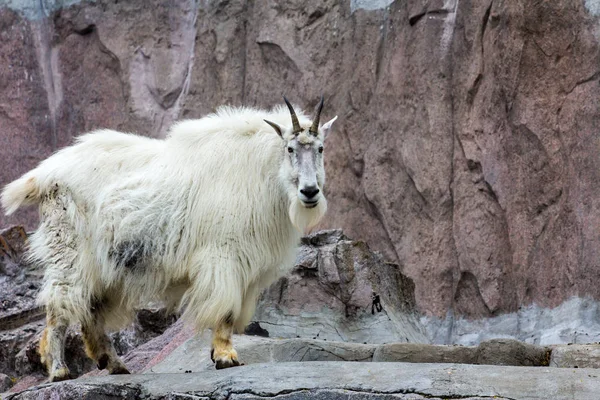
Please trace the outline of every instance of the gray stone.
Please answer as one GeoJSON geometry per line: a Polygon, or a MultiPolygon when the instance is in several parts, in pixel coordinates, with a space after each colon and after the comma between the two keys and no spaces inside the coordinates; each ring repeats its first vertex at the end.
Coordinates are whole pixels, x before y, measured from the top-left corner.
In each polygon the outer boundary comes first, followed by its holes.
{"type": "Polygon", "coordinates": [[[600,342],[600,302],[589,298],[582,298],[574,297],[555,308],[542,307],[535,305],[523,307],[516,312],[504,314],[490,318],[478,319],[467,319],[449,314],[446,318],[442,319],[435,317],[421,317],[421,322],[427,331],[427,335],[434,344],[449,344],[476,345],[484,341],[496,338],[510,338],[532,344],[545,346],[555,344],[577,343],[578,344],[600,342]]]}
{"type": "MultiPolygon", "coordinates": [[[[362,344],[305,339],[272,339],[241,335],[234,335],[233,342],[241,361],[245,364],[320,361],[355,361],[429,363],[451,363],[520,366],[548,366],[550,359],[550,348],[527,344],[512,340],[500,339],[482,343],[478,346],[432,345],[416,343],[362,344]]],[[[188,370],[195,372],[210,370],[214,368],[209,356],[211,345],[209,333],[190,338],[146,372],[175,373],[188,370]]]]}
{"type": "Polygon", "coordinates": [[[245,335],[256,336],[265,337],[269,337],[269,333],[266,329],[262,328],[258,322],[252,322],[245,328],[244,333],[245,335]]]}
{"type": "Polygon", "coordinates": [[[217,399],[233,398],[248,399],[281,397],[287,399],[336,399],[347,398],[341,394],[356,396],[352,399],[376,398],[381,399],[444,399],[453,398],[480,399],[484,398],[532,400],[564,399],[595,400],[600,392],[600,382],[597,371],[593,369],[569,369],[538,367],[514,367],[448,364],[440,365],[431,364],[338,362],[261,364],[250,365],[218,371],[182,374],[146,374],[140,375],[96,377],[43,385],[9,396],[7,400],[17,400],[47,398],[60,398],[64,400],[87,398],[108,398],[147,399],[192,398],[217,399]]]}
{"type": "Polygon", "coordinates": [[[330,230],[323,230],[315,232],[305,236],[301,240],[301,244],[307,246],[310,248],[318,247],[326,245],[334,245],[341,241],[350,240],[343,233],[341,229],[332,229],[330,230]]]}
{"type": "MultiPolygon", "coordinates": [[[[137,347],[122,357],[123,360],[129,370],[133,373],[140,373],[153,367],[154,365],[163,360],[177,348],[194,336],[194,332],[190,327],[186,327],[181,320],[179,320],[170,327],[161,335],[137,347]]],[[[192,353],[190,356],[194,356],[192,353]]]]}
{"type": "Polygon", "coordinates": [[[76,4],[81,2],[83,0],[44,0],[37,2],[26,0],[0,0],[0,7],[6,7],[21,14],[26,18],[33,20],[38,20],[50,16],[53,12],[65,7],[76,4]]]}
{"type": "Polygon", "coordinates": [[[538,346],[521,342],[511,339],[495,339],[490,341],[482,342],[477,348],[476,364],[497,365],[528,366],[549,366],[551,350],[550,348],[538,346]]]}
{"type": "Polygon", "coordinates": [[[424,344],[410,343],[395,343],[393,344],[387,344],[379,346],[374,352],[373,357],[373,362],[399,362],[422,363],[458,363],[475,364],[477,359],[477,347],[449,346],[437,346],[424,344]]]}
{"type": "Polygon", "coordinates": [[[34,321],[43,316],[43,310],[35,304],[35,298],[39,289],[43,272],[40,267],[26,261],[25,252],[27,244],[27,234],[22,226],[15,226],[0,231],[0,332],[16,328],[34,321]]]}
{"type": "MultiPolygon", "coordinates": [[[[241,362],[247,365],[261,363],[301,362],[318,361],[371,361],[377,345],[348,343],[305,339],[272,339],[241,335],[234,335],[233,342],[241,362]]],[[[211,346],[210,335],[206,334],[192,337],[178,347],[161,361],[145,371],[147,372],[174,373],[189,371],[197,372],[214,370],[214,365],[210,359],[210,350],[211,346]]]]}
{"type": "MultiPolygon", "coordinates": [[[[28,345],[36,336],[41,330],[43,326],[43,322],[37,322],[24,325],[15,329],[0,331],[0,372],[14,376],[20,376],[17,371],[22,371],[24,367],[21,361],[27,358],[24,350],[28,345]]],[[[30,369],[36,369],[33,365],[30,369]]],[[[31,367],[25,367],[27,370],[31,367]]],[[[39,355],[38,360],[39,363],[39,355]]]]}
{"type": "Polygon", "coordinates": [[[553,346],[550,361],[550,366],[554,367],[569,368],[600,368],[600,344],[578,345],[574,344],[572,345],[565,345],[553,346]]]}
{"type": "Polygon", "coordinates": [[[115,400],[119,399],[126,400],[135,400],[144,398],[140,391],[137,387],[131,387],[126,384],[115,384],[108,382],[99,385],[80,383],[57,385],[40,389],[27,390],[21,394],[13,395],[8,395],[5,399],[37,399],[44,398],[82,400],[115,400]]]}
{"type": "Polygon", "coordinates": [[[11,388],[14,384],[14,380],[12,379],[8,376],[2,373],[0,373],[0,393],[4,392],[11,388]]]}
{"type": "Polygon", "coordinates": [[[496,339],[480,343],[478,346],[460,346],[454,345],[446,346],[408,343],[397,343],[378,346],[373,355],[373,362],[384,361],[422,363],[457,363],[491,365],[522,366],[549,366],[551,349],[545,347],[537,346],[508,339],[496,339]]]}
{"type": "Polygon", "coordinates": [[[403,274],[397,265],[385,262],[380,254],[374,252],[363,242],[350,240],[339,230],[319,231],[303,238],[294,269],[267,290],[260,299],[254,319],[274,337],[293,338],[297,337],[361,343],[410,342],[428,342],[416,313],[414,298],[414,283],[403,274]]]}

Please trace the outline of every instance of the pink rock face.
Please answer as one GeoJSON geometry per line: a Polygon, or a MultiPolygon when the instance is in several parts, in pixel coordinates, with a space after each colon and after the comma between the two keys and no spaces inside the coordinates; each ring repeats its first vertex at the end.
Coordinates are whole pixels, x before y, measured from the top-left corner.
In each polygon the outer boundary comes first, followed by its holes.
{"type": "MultiPolygon", "coordinates": [[[[322,92],[326,98],[325,118],[340,115],[326,148],[329,212],[321,227],[343,228],[347,235],[381,251],[415,282],[416,306],[427,315],[444,316],[449,311],[474,319],[512,311],[525,304],[554,307],[573,295],[600,298],[596,283],[600,277],[600,140],[598,21],[581,1],[560,0],[534,3],[478,1],[396,1],[386,8],[377,8],[378,1],[204,2],[185,0],[171,2],[134,0],[125,2],[101,1],[77,4],[34,20],[9,9],[0,9],[0,127],[0,185],[9,182],[79,134],[101,126],[163,138],[172,120],[204,116],[220,104],[271,106],[280,103],[282,93],[310,111],[322,92]]],[[[9,218],[0,216],[0,226],[25,222],[30,230],[36,226],[36,211],[29,209],[9,218]]]]}

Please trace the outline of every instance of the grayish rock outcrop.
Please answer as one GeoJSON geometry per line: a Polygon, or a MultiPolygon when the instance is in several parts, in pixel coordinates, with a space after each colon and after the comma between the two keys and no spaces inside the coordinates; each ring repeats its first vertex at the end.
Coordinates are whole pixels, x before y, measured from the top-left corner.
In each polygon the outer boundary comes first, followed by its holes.
{"type": "Polygon", "coordinates": [[[600,382],[594,369],[570,369],[486,366],[449,364],[441,365],[430,364],[338,362],[258,364],[217,371],[182,374],[151,374],[89,378],[43,386],[8,397],[7,400],[24,400],[44,398],[77,399],[186,399],[220,400],[227,399],[243,400],[273,398],[289,400],[312,399],[401,399],[405,400],[457,398],[475,400],[490,399],[564,400],[568,399],[595,400],[600,390],[600,382]]]}
{"type": "MultiPolygon", "coordinates": [[[[262,338],[236,335],[233,340],[241,361],[246,365],[263,363],[303,362],[326,361],[367,362],[451,363],[517,366],[549,366],[552,349],[545,347],[525,344],[514,340],[494,340],[482,343],[478,346],[450,346],[415,343],[363,344],[306,339],[280,339],[262,338]]],[[[206,335],[188,339],[160,361],[143,370],[146,373],[174,373],[210,371],[215,368],[210,358],[210,338],[206,335]]],[[[581,367],[592,366],[591,361],[600,359],[598,355],[589,355],[589,362],[581,367]]]]}
{"type": "Polygon", "coordinates": [[[304,237],[294,269],[267,290],[260,299],[254,319],[272,336],[285,338],[308,337],[319,339],[363,343],[410,342],[429,343],[416,313],[414,297],[414,284],[401,271],[398,265],[385,262],[381,255],[370,250],[366,243],[349,239],[339,230],[323,231],[304,237]]]}
{"type": "Polygon", "coordinates": [[[588,345],[563,345],[553,346],[550,362],[550,366],[562,368],[600,368],[600,344],[590,344],[588,345]]]}
{"type": "Polygon", "coordinates": [[[512,338],[528,343],[542,345],[576,343],[580,344],[600,342],[600,303],[590,298],[572,297],[559,306],[554,308],[543,307],[536,305],[523,306],[516,312],[508,313],[489,318],[472,320],[451,314],[442,319],[435,317],[422,317],[421,322],[433,343],[440,344],[450,344],[475,345],[483,341],[495,338],[512,338]]]}

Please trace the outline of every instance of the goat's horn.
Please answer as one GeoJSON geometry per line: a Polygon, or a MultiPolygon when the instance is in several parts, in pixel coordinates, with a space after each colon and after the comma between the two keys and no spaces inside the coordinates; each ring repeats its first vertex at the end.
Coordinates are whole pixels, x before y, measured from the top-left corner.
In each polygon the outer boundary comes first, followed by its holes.
{"type": "Polygon", "coordinates": [[[318,135],[318,131],[319,125],[320,116],[324,103],[324,99],[323,95],[322,95],[319,103],[316,109],[315,116],[313,120],[313,124],[309,130],[309,132],[316,136],[318,135]]]}
{"type": "Polygon", "coordinates": [[[296,114],[292,106],[285,96],[284,95],[284,100],[290,112],[293,126],[293,134],[297,134],[302,131],[302,128],[301,128],[296,114]]]}

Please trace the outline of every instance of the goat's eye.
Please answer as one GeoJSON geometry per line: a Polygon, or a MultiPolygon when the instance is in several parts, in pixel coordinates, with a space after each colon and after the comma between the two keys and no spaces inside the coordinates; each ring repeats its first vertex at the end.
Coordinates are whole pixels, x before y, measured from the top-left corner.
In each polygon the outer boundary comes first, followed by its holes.
{"type": "Polygon", "coordinates": [[[318,150],[320,152],[318,153],[323,153],[324,148],[322,147],[324,146],[320,146],[318,150]]]}
{"type": "Polygon", "coordinates": [[[291,147],[288,147],[287,149],[289,153],[293,153],[294,151],[295,150],[291,147]]]}

